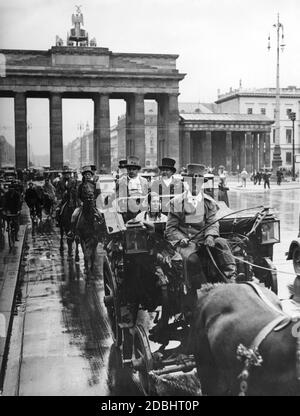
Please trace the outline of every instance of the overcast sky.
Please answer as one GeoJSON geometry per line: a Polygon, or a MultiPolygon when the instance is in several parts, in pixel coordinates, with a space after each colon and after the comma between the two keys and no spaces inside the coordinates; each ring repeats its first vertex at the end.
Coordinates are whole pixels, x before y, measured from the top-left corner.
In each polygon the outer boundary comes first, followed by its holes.
{"type": "MultiPolygon", "coordinates": [[[[276,23],[278,11],[284,27],[286,49],[280,56],[281,61],[281,86],[295,85],[300,86],[300,38],[299,34],[300,8],[300,0],[82,0],[78,2],[67,0],[10,0],[4,4],[4,0],[0,0],[0,49],[35,49],[46,50],[55,44],[56,33],[65,40],[67,31],[71,28],[71,16],[75,11],[75,4],[81,4],[84,17],[84,27],[89,33],[89,38],[96,37],[98,46],[107,47],[113,52],[154,53],[167,53],[178,54],[177,68],[187,76],[180,83],[180,93],[179,100],[183,102],[214,102],[217,98],[217,89],[224,93],[231,88],[238,88],[240,79],[244,88],[274,87],[276,71],[276,30],[271,26],[276,23]],[[267,39],[269,32],[271,36],[271,52],[267,51],[267,39]]],[[[32,144],[38,153],[44,153],[48,124],[48,103],[29,100],[28,107],[28,119],[32,125],[30,132],[32,144]]],[[[71,141],[78,132],[78,123],[87,121],[92,125],[92,104],[64,100],[64,143],[71,141]]],[[[13,138],[12,100],[0,99],[0,134],[13,138]]],[[[125,106],[115,105],[111,107],[112,121],[115,122],[118,112],[124,112],[125,106]]]]}

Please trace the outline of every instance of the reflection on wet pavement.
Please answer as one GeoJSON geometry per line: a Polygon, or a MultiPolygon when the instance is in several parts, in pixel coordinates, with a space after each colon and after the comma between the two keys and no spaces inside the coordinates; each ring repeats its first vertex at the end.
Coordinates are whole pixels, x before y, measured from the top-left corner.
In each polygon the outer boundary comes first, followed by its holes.
{"type": "MultiPolygon", "coordinates": [[[[97,395],[102,396],[110,394],[108,383],[108,362],[112,341],[103,300],[103,286],[101,272],[101,247],[98,248],[97,259],[93,280],[87,283],[84,272],[82,253],[80,263],[75,263],[74,259],[60,254],[57,229],[49,233],[29,232],[21,267],[21,286],[18,292],[18,299],[9,354],[7,375],[4,388],[4,395],[97,395]]],[[[127,382],[127,389],[123,390],[123,394],[134,394],[131,385],[127,382]]],[[[114,368],[114,363],[110,361],[110,367],[114,368]]]]}

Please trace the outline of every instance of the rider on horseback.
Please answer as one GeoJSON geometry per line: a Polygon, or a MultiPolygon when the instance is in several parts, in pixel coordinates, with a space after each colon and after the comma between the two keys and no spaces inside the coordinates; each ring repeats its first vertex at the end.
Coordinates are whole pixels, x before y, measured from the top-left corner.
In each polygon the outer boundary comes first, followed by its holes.
{"type": "MultiPolygon", "coordinates": [[[[77,195],[79,200],[84,204],[92,199],[93,199],[93,203],[95,216],[101,223],[100,215],[96,207],[96,199],[100,193],[100,189],[97,189],[96,183],[93,179],[94,171],[92,166],[86,166],[82,168],[82,182],[79,186],[77,195]]],[[[83,205],[79,206],[81,207],[76,208],[72,215],[71,222],[71,229],[68,234],[68,238],[74,238],[75,231],[76,225],[81,215],[83,209],[83,205]]]]}
{"type": "Polygon", "coordinates": [[[74,191],[76,188],[77,184],[70,176],[71,172],[69,169],[65,168],[63,171],[63,176],[59,181],[56,186],[56,195],[58,203],[56,210],[56,214],[57,226],[60,226],[60,218],[65,204],[71,197],[74,193],[74,191]]]}

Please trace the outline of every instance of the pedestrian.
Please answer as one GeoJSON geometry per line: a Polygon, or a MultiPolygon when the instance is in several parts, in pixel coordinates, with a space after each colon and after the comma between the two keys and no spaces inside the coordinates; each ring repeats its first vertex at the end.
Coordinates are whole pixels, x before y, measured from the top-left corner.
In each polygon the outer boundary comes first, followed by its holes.
{"type": "Polygon", "coordinates": [[[227,206],[229,207],[229,203],[227,191],[230,189],[227,186],[227,175],[225,169],[225,167],[221,165],[219,168],[218,174],[219,174],[218,194],[218,201],[224,201],[227,206]]]}
{"type": "Polygon", "coordinates": [[[270,189],[270,175],[268,171],[266,169],[264,173],[263,174],[264,188],[265,190],[268,186],[268,189],[270,189]]]}
{"type": "Polygon", "coordinates": [[[259,171],[257,175],[258,175],[258,185],[261,185],[261,181],[263,176],[263,172],[261,171],[259,171]]]}
{"type": "Polygon", "coordinates": [[[281,185],[283,174],[281,170],[282,169],[278,169],[276,173],[277,177],[277,185],[281,185]]]}
{"type": "Polygon", "coordinates": [[[242,185],[244,187],[246,187],[246,182],[248,177],[248,173],[245,168],[244,168],[241,173],[242,185]]]}

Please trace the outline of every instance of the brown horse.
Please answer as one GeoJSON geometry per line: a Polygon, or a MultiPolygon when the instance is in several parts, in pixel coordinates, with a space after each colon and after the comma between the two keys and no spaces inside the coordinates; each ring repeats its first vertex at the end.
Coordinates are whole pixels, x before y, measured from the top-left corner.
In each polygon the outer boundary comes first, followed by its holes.
{"type": "Polygon", "coordinates": [[[203,394],[210,395],[237,395],[243,391],[247,395],[300,395],[300,384],[297,378],[297,368],[299,371],[298,339],[293,331],[294,321],[288,316],[283,314],[279,300],[275,294],[266,288],[260,287],[256,289],[248,284],[220,284],[218,285],[209,285],[198,293],[198,299],[192,333],[194,353],[203,394]],[[237,350],[240,344],[248,348],[253,345],[253,340],[263,361],[260,365],[247,368],[244,363],[237,358],[237,350]],[[262,297],[258,296],[256,290],[261,293],[262,297]],[[246,378],[246,385],[241,383],[246,378]],[[276,320],[281,322],[276,326],[276,320]]]}

